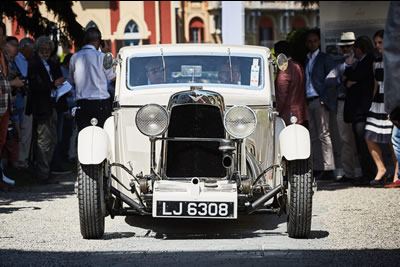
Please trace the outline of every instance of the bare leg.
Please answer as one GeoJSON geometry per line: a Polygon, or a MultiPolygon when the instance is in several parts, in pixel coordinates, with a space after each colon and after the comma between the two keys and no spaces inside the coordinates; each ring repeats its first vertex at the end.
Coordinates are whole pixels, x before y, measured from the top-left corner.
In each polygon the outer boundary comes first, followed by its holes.
{"type": "Polygon", "coordinates": [[[396,159],[393,147],[393,146],[390,142],[390,146],[392,154],[392,158],[395,164],[395,170],[394,175],[393,182],[395,182],[399,179],[398,176],[399,165],[397,159],[396,159]]]}
{"type": "Polygon", "coordinates": [[[368,149],[376,165],[378,170],[376,175],[375,180],[379,180],[385,175],[386,171],[386,169],[383,162],[383,159],[381,150],[378,144],[370,140],[366,139],[366,144],[367,142],[368,149]]]}

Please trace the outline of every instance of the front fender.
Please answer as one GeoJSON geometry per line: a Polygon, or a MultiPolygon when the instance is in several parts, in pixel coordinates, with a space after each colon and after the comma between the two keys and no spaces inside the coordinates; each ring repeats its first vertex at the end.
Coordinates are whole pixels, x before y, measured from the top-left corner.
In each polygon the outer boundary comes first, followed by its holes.
{"type": "Polygon", "coordinates": [[[78,158],[79,162],[86,165],[91,164],[99,164],[104,161],[107,157],[109,153],[110,149],[110,143],[109,138],[105,130],[97,126],[88,126],[81,130],[78,135],[78,158]]]}
{"type": "Polygon", "coordinates": [[[279,136],[279,140],[281,156],[288,160],[307,159],[311,156],[310,136],[309,132],[304,126],[297,124],[291,124],[282,130],[279,136]]]}

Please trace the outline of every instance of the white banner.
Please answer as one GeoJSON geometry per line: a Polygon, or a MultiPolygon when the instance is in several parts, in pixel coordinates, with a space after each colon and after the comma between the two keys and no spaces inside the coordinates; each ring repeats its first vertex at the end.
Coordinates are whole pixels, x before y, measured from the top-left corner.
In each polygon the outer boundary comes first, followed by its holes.
{"type": "Polygon", "coordinates": [[[244,7],[242,1],[222,1],[222,40],[223,44],[243,45],[245,40],[244,35],[244,7]]]}

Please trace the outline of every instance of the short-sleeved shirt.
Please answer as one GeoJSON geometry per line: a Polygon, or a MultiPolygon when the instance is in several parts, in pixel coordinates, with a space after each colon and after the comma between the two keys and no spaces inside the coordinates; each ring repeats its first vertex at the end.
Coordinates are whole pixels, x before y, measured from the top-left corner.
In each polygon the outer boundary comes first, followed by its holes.
{"type": "Polygon", "coordinates": [[[86,99],[91,100],[110,99],[110,95],[107,89],[107,80],[111,80],[115,78],[116,74],[114,73],[112,68],[108,70],[104,69],[103,65],[103,61],[105,54],[95,49],[94,45],[85,45],[82,50],[79,51],[72,56],[70,62],[70,80],[75,85],[76,95],[76,100],[86,99]]]}

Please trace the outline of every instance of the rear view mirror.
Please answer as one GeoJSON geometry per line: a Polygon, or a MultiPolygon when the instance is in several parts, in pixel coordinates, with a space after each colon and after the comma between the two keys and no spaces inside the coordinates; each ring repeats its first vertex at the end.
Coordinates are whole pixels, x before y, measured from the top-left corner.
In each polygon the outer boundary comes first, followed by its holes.
{"type": "Polygon", "coordinates": [[[182,77],[193,77],[191,76],[197,77],[201,77],[202,75],[202,66],[198,65],[182,65],[181,68],[181,73],[182,77]]]}
{"type": "Polygon", "coordinates": [[[277,57],[276,64],[277,62],[277,68],[278,66],[279,70],[284,71],[287,69],[288,65],[288,61],[287,57],[283,54],[279,54],[277,57]]]}
{"type": "Polygon", "coordinates": [[[108,52],[105,56],[103,60],[103,66],[105,69],[109,69],[114,66],[113,65],[114,61],[112,53],[108,52]]]}

